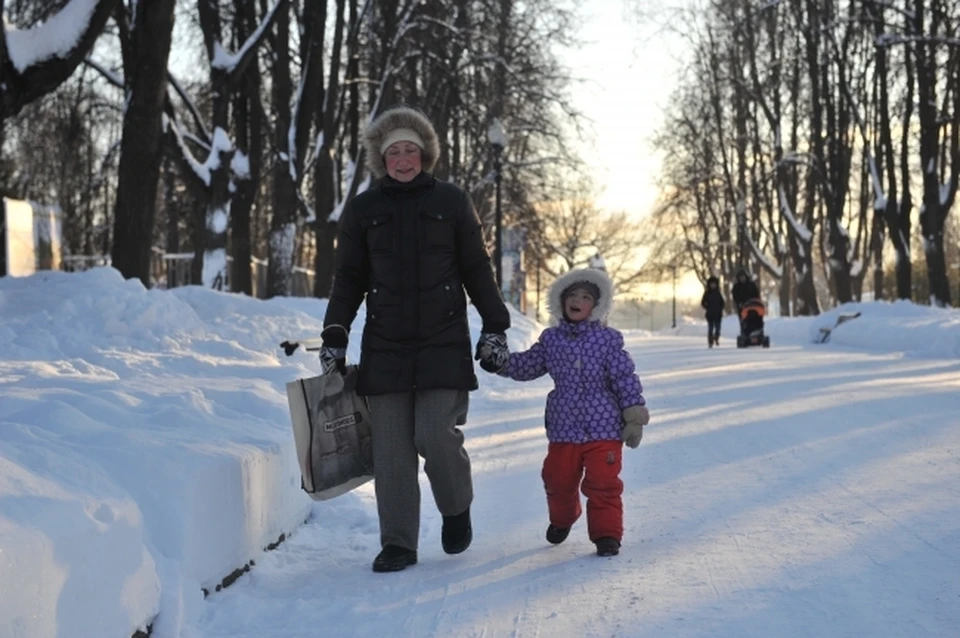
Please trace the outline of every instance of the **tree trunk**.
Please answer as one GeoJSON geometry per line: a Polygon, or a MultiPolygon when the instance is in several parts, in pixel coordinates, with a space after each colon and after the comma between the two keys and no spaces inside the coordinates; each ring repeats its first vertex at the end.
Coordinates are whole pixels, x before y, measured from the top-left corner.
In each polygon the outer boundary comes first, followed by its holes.
{"type": "MultiPolygon", "coordinates": [[[[918,100],[918,113],[920,124],[920,154],[923,190],[923,204],[920,214],[920,223],[926,259],[931,304],[943,307],[949,306],[951,302],[951,293],[946,271],[946,263],[944,251],[944,226],[953,197],[951,191],[955,192],[957,173],[951,175],[953,184],[948,181],[942,192],[940,174],[946,167],[939,164],[952,158],[955,163],[960,162],[955,139],[952,148],[941,148],[950,144],[948,139],[941,141],[941,125],[937,99],[938,77],[938,62],[935,44],[919,37],[914,44],[918,100]]],[[[930,6],[930,26],[925,26],[925,18],[929,0],[916,0],[914,7],[915,30],[918,35],[932,37],[938,36],[944,8],[935,3],[930,6]]],[[[948,70],[946,92],[960,91],[960,81],[952,79],[948,70]]],[[[955,137],[957,129],[956,118],[960,113],[954,113],[952,128],[955,137]]]]}
{"type": "Polygon", "coordinates": [[[780,280],[779,291],[780,314],[784,317],[792,316],[792,287],[791,285],[792,271],[791,265],[788,258],[781,263],[782,272],[782,276],[780,280]]]}
{"type": "Polygon", "coordinates": [[[114,225],[114,240],[111,254],[113,266],[126,278],[139,278],[145,287],[150,287],[150,264],[163,138],[162,118],[166,97],[167,64],[172,40],[175,0],[156,0],[139,5],[132,36],[133,65],[125,68],[127,98],[122,135],[114,225]]]}
{"type": "MultiPolygon", "coordinates": [[[[164,203],[164,209],[166,213],[166,223],[165,254],[175,254],[180,252],[179,214],[180,210],[176,197],[176,172],[171,160],[167,157],[163,163],[164,203]]],[[[168,258],[165,262],[167,282],[167,289],[184,283],[176,280],[176,262],[168,258]]]]}
{"type": "Polygon", "coordinates": [[[316,241],[314,295],[318,297],[327,297],[332,289],[334,270],[336,225],[329,221],[336,199],[336,185],[334,181],[335,168],[332,154],[334,146],[335,128],[337,120],[336,106],[340,101],[340,87],[339,82],[345,20],[345,0],[337,0],[334,30],[334,39],[331,51],[329,78],[323,102],[325,108],[321,111],[317,110],[317,125],[322,131],[322,144],[318,151],[315,175],[315,204],[317,213],[315,223],[315,237],[316,241]]]}
{"type": "MultiPolygon", "coordinates": [[[[234,116],[238,150],[246,159],[247,170],[235,171],[235,191],[232,204],[230,221],[232,265],[231,274],[231,290],[253,296],[252,268],[251,213],[259,187],[262,167],[262,151],[263,143],[260,69],[257,60],[252,60],[241,81],[241,88],[236,95],[234,116]]],[[[235,24],[236,42],[241,43],[247,39],[257,23],[255,5],[251,2],[237,1],[235,5],[235,24]]]]}
{"type": "Polygon", "coordinates": [[[289,140],[293,87],[291,79],[290,56],[290,17],[288,9],[277,19],[275,37],[273,41],[272,98],[275,127],[274,132],[275,146],[280,156],[273,159],[273,206],[268,244],[269,258],[267,281],[267,297],[290,295],[291,288],[296,221],[299,205],[297,199],[296,186],[291,175],[291,165],[296,161],[291,156],[291,145],[289,140]]]}

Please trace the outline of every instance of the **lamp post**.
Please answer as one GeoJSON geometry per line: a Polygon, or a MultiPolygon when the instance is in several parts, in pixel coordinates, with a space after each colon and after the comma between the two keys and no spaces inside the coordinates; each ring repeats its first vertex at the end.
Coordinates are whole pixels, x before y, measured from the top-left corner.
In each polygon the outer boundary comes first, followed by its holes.
{"type": "Polygon", "coordinates": [[[500,119],[495,117],[489,127],[487,135],[494,152],[495,187],[496,193],[495,216],[495,268],[497,285],[502,294],[503,286],[502,259],[502,204],[501,193],[502,171],[501,157],[508,140],[500,119]]]}
{"type": "Polygon", "coordinates": [[[677,328],[676,311],[676,303],[677,299],[676,295],[677,277],[677,265],[673,263],[672,267],[673,277],[673,288],[672,311],[672,328],[677,328]]]}

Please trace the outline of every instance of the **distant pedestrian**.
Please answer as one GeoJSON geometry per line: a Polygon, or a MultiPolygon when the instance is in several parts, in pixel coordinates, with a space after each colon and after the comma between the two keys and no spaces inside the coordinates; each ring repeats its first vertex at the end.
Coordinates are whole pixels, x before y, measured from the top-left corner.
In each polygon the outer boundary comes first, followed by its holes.
{"type": "Polygon", "coordinates": [[[732,289],[733,298],[738,314],[744,303],[752,299],[756,299],[760,297],[760,293],[757,284],[753,281],[745,270],[740,269],[737,273],[735,282],[732,289]]]}
{"type": "Polygon", "coordinates": [[[719,288],[719,279],[715,276],[710,276],[707,281],[707,285],[701,301],[701,306],[706,312],[706,319],[708,323],[708,347],[712,347],[719,344],[719,339],[721,328],[722,318],[725,305],[725,300],[719,288]]]}

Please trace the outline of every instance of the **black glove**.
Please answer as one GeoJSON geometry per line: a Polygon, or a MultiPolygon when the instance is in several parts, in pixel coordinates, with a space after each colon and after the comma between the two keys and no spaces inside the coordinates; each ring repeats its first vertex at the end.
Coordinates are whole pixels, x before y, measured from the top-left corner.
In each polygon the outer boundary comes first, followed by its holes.
{"type": "Polygon", "coordinates": [[[319,356],[322,366],[323,374],[327,374],[337,370],[343,376],[346,372],[346,352],[348,340],[347,331],[341,326],[335,324],[324,329],[322,333],[323,343],[319,352],[319,356]]]}
{"type": "Polygon", "coordinates": [[[481,333],[477,345],[475,359],[479,361],[481,368],[488,372],[495,373],[499,373],[507,364],[509,357],[506,335],[501,333],[481,333]]]}

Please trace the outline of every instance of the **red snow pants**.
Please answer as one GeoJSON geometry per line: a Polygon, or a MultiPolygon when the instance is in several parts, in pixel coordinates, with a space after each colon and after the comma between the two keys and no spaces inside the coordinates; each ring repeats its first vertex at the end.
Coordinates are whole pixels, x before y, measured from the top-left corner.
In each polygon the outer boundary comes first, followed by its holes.
{"type": "Polygon", "coordinates": [[[579,495],[581,489],[587,500],[587,521],[589,538],[594,541],[605,536],[621,540],[623,533],[623,508],[622,501],[623,483],[619,477],[622,465],[622,441],[597,441],[586,443],[550,443],[543,466],[542,475],[548,503],[550,523],[557,527],[570,528],[582,513],[579,495]]]}

